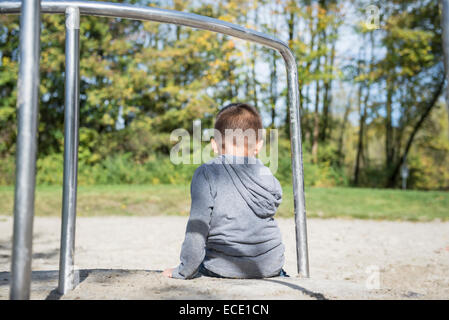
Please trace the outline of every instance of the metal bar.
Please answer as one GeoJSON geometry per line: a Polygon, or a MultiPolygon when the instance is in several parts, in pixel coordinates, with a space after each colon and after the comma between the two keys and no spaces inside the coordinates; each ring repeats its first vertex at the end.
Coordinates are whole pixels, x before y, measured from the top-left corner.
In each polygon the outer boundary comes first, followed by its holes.
{"type": "Polygon", "coordinates": [[[288,97],[288,101],[290,116],[290,131],[292,166],[292,175],[294,199],[295,221],[296,246],[297,252],[297,269],[299,276],[309,278],[308,244],[307,241],[307,232],[306,215],[303,168],[302,142],[301,137],[299,99],[299,88],[297,68],[295,59],[291,51],[285,51],[282,55],[284,59],[287,71],[288,97]]]}
{"type": "Polygon", "coordinates": [[[445,99],[448,116],[449,118],[449,0],[441,0],[442,17],[441,19],[443,47],[444,60],[445,72],[446,83],[445,90],[445,99]]]}
{"type": "Polygon", "coordinates": [[[20,20],[20,48],[17,103],[18,107],[18,126],[16,168],[16,176],[14,210],[13,245],[12,255],[10,299],[18,300],[29,299],[30,294],[32,248],[32,241],[34,210],[36,159],[37,145],[38,105],[39,93],[39,69],[40,47],[40,0],[24,0],[20,20]]]}
{"type": "Polygon", "coordinates": [[[79,42],[80,37],[79,28],[80,14],[78,8],[72,7],[66,8],[66,32],[65,53],[66,57],[65,74],[65,105],[64,158],[63,191],[62,220],[61,233],[60,267],[59,274],[59,285],[58,289],[59,293],[64,294],[75,287],[74,259],[75,241],[76,210],[77,190],[78,149],[79,133],[79,54],[80,49],[79,42]]]}
{"type": "MultiPolygon", "coordinates": [[[[299,96],[297,68],[294,56],[286,43],[272,36],[223,21],[199,15],[150,7],[144,7],[125,4],[102,2],[74,1],[51,1],[43,0],[42,5],[42,13],[64,13],[67,7],[79,7],[80,14],[160,22],[174,24],[212,31],[246,40],[263,45],[276,50],[283,56],[286,65],[288,84],[288,102],[291,122],[292,176],[294,193],[298,272],[302,277],[309,277],[306,219],[302,154],[299,106],[299,96]]],[[[7,13],[11,14],[18,13],[21,5],[20,1],[0,1],[0,13],[7,13]]]]}
{"type": "MultiPolygon", "coordinates": [[[[139,20],[162,22],[192,27],[224,34],[258,43],[279,50],[289,50],[288,45],[284,42],[272,36],[253,30],[242,27],[228,22],[208,17],[195,14],[163,9],[152,7],[147,7],[118,3],[87,1],[73,1],[43,0],[41,5],[42,9],[42,13],[57,13],[64,14],[67,7],[78,7],[81,15],[89,15],[139,20]]],[[[16,0],[6,1],[2,0],[0,3],[0,14],[14,14],[20,12],[21,2],[16,0]]]]}

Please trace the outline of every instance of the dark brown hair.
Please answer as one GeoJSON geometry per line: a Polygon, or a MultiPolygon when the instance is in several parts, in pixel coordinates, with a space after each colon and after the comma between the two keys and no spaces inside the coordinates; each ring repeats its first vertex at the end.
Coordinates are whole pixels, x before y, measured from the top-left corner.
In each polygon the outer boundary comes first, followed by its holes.
{"type": "Polygon", "coordinates": [[[218,113],[216,117],[215,129],[218,130],[223,138],[225,137],[225,131],[229,129],[233,130],[240,129],[244,132],[248,129],[252,129],[255,133],[258,141],[260,139],[259,135],[261,130],[263,129],[261,117],[256,108],[248,104],[242,103],[234,103],[226,106],[221,110],[218,113]]]}

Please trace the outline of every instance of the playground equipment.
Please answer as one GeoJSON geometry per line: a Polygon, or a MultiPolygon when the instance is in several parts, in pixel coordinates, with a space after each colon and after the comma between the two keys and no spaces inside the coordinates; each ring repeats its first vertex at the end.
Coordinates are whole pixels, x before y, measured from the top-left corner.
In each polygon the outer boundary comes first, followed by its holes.
{"type": "Polygon", "coordinates": [[[169,23],[211,31],[257,43],[278,51],[282,56],[286,65],[290,119],[292,174],[294,198],[298,274],[303,277],[309,277],[307,236],[299,104],[298,74],[294,56],[286,43],[272,36],[223,21],[200,15],[156,8],[115,3],[86,1],[25,0],[21,1],[0,1],[0,14],[20,14],[20,52],[18,84],[18,126],[14,212],[14,228],[10,299],[28,299],[30,292],[31,270],[32,235],[34,211],[35,173],[36,160],[40,41],[40,13],[66,14],[66,35],[65,52],[66,56],[65,75],[64,163],[62,221],[59,279],[58,291],[63,294],[74,288],[74,262],[78,151],[79,111],[79,33],[80,15],[88,15],[169,23]]]}

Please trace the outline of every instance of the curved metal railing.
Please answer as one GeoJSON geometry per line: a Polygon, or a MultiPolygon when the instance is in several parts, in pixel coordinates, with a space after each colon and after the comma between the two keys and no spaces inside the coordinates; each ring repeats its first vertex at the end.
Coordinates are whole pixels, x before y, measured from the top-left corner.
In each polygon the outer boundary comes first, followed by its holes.
{"type": "Polygon", "coordinates": [[[221,20],[195,14],[157,8],[118,3],[85,1],[69,1],[45,0],[41,2],[34,0],[15,1],[0,1],[0,14],[21,14],[20,57],[18,88],[18,100],[19,112],[16,184],[14,212],[14,230],[11,293],[11,298],[28,298],[30,289],[32,223],[34,212],[35,172],[29,170],[35,164],[37,111],[37,92],[39,78],[36,68],[38,64],[40,26],[40,13],[57,14],[66,14],[66,64],[64,158],[63,206],[59,290],[63,294],[74,287],[74,250],[77,182],[79,90],[79,23],[80,15],[88,15],[167,23],[207,30],[260,44],[278,51],[284,59],[287,73],[288,101],[290,116],[293,191],[294,195],[297,254],[297,267],[299,276],[309,277],[306,218],[299,105],[298,73],[294,55],[286,43],[275,37],[221,20]]]}

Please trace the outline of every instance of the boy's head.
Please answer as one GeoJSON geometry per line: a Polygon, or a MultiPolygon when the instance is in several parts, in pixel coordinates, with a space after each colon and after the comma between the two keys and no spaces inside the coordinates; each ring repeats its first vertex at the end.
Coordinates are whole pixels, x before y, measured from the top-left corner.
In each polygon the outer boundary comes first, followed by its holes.
{"type": "Polygon", "coordinates": [[[263,128],[262,124],[262,120],[256,108],[244,103],[233,103],[228,105],[218,112],[215,123],[215,132],[214,137],[211,142],[214,152],[220,154],[229,154],[239,156],[255,156],[261,149],[263,145],[262,132],[263,128]]]}

